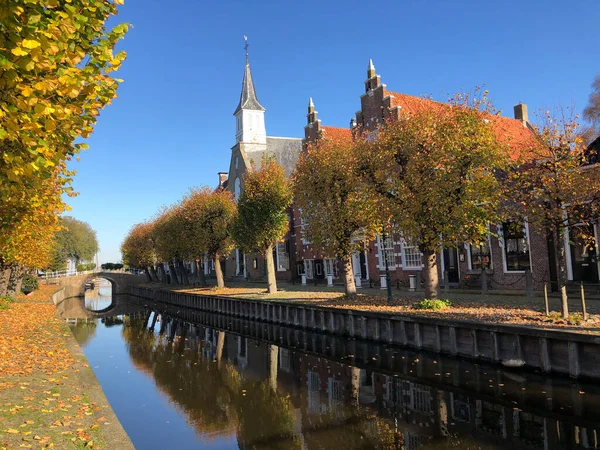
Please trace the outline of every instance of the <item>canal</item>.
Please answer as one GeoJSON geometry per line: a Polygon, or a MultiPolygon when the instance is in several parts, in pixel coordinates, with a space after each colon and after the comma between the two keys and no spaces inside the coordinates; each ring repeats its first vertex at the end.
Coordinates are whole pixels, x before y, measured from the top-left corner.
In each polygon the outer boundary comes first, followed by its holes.
{"type": "Polygon", "coordinates": [[[569,449],[600,448],[600,386],[558,377],[552,379],[533,372],[520,372],[388,346],[199,312],[120,296],[107,304],[107,291],[89,290],[85,299],[76,299],[87,310],[102,311],[70,325],[114,410],[137,449],[431,449],[569,449]]]}

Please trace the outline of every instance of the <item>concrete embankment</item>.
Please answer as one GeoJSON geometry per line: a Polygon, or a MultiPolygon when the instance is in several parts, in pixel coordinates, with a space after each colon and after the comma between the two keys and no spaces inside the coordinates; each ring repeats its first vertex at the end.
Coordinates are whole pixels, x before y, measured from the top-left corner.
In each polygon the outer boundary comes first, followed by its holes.
{"type": "Polygon", "coordinates": [[[132,294],[146,299],[198,310],[227,315],[349,337],[405,346],[417,349],[506,365],[522,365],[527,368],[578,378],[600,379],[600,336],[580,333],[527,326],[504,325],[390,314],[299,304],[293,302],[252,300],[183,293],[133,286],[132,294]]]}

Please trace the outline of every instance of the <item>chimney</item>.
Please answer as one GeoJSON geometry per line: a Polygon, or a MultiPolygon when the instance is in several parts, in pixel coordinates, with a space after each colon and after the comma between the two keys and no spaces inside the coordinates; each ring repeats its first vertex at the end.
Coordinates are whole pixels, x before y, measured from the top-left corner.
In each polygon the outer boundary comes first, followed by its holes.
{"type": "Polygon", "coordinates": [[[524,126],[527,126],[528,122],[528,109],[526,104],[520,103],[515,106],[514,107],[514,118],[517,120],[521,121],[524,126]]]}
{"type": "Polygon", "coordinates": [[[219,180],[219,187],[223,187],[224,183],[228,180],[228,172],[218,172],[219,180]]]}

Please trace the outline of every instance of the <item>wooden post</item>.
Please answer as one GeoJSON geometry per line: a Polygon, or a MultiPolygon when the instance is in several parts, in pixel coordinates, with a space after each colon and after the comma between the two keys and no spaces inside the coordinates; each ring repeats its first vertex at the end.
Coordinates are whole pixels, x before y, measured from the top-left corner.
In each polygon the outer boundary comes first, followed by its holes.
{"type": "Polygon", "coordinates": [[[581,294],[581,303],[583,314],[583,319],[586,320],[588,319],[588,316],[586,308],[585,297],[584,286],[582,281],[580,286],[581,294]]]}
{"type": "Polygon", "coordinates": [[[547,287],[547,283],[545,281],[544,286],[544,290],[545,308],[545,315],[548,316],[549,316],[549,304],[547,287]]]}

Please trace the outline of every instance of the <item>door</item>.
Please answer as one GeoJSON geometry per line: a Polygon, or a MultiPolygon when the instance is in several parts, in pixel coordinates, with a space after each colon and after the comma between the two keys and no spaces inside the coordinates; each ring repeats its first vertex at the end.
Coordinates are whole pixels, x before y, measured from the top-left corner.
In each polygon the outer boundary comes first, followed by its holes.
{"type": "Polygon", "coordinates": [[[363,251],[359,252],[357,251],[352,254],[352,262],[353,272],[355,277],[359,277],[363,280],[366,280],[368,278],[367,263],[365,252],[363,251]]]}
{"type": "Polygon", "coordinates": [[[599,280],[596,246],[594,235],[593,225],[583,225],[570,228],[570,244],[572,268],[574,281],[580,281],[584,282],[597,283],[599,280]]]}
{"type": "Polygon", "coordinates": [[[444,267],[444,271],[448,273],[448,281],[451,283],[459,283],[458,253],[457,248],[444,248],[443,253],[444,267]]]}

